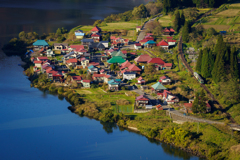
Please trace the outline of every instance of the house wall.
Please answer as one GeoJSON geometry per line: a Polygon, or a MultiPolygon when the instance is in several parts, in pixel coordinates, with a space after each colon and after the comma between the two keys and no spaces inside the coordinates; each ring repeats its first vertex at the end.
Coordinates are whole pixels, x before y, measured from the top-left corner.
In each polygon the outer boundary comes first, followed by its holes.
{"type": "Polygon", "coordinates": [[[41,68],[41,64],[40,63],[36,63],[35,65],[36,67],[41,68]]]}
{"type": "Polygon", "coordinates": [[[126,79],[131,80],[135,78],[136,78],[136,74],[123,74],[123,79],[126,79]]]}
{"type": "Polygon", "coordinates": [[[77,39],[83,39],[85,37],[83,36],[76,36],[77,39]]]}

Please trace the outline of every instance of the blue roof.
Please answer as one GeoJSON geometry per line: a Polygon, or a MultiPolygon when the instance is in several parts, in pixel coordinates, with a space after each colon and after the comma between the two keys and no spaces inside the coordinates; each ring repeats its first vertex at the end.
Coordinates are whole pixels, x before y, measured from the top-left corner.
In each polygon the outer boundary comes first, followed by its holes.
{"type": "Polygon", "coordinates": [[[147,42],[143,45],[151,44],[155,44],[157,43],[152,40],[151,40],[147,42]]]}
{"type": "Polygon", "coordinates": [[[86,33],[81,33],[75,32],[75,36],[84,36],[85,34],[86,33]]]}
{"type": "Polygon", "coordinates": [[[93,39],[83,39],[80,41],[85,42],[92,42],[93,43],[94,42],[93,39]]]}
{"type": "Polygon", "coordinates": [[[168,88],[166,88],[159,82],[158,82],[150,87],[154,88],[152,89],[159,90],[164,90],[168,88]]]}
{"type": "Polygon", "coordinates": [[[109,82],[108,80],[108,84],[115,85],[119,85],[119,83],[114,80],[110,80],[109,82]]]}
{"type": "Polygon", "coordinates": [[[92,65],[87,68],[90,69],[94,68],[94,66],[92,65]]]}
{"type": "Polygon", "coordinates": [[[38,40],[32,44],[35,46],[49,46],[49,44],[44,40],[38,40]]]}

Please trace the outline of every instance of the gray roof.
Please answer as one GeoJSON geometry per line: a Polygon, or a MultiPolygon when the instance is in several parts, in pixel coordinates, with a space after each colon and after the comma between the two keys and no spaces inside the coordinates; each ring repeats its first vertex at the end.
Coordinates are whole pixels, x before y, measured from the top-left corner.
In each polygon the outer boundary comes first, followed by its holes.
{"type": "Polygon", "coordinates": [[[58,46],[63,45],[64,46],[68,46],[68,43],[54,43],[54,46],[58,46]]]}
{"type": "Polygon", "coordinates": [[[74,54],[74,51],[73,51],[69,53],[68,54],[63,56],[63,58],[65,58],[74,54]]]}
{"type": "Polygon", "coordinates": [[[93,39],[83,39],[80,41],[85,42],[89,42],[93,43],[94,42],[93,39]]]}
{"type": "Polygon", "coordinates": [[[88,47],[93,48],[100,48],[105,49],[105,47],[102,43],[98,42],[100,43],[93,43],[88,47]]]}

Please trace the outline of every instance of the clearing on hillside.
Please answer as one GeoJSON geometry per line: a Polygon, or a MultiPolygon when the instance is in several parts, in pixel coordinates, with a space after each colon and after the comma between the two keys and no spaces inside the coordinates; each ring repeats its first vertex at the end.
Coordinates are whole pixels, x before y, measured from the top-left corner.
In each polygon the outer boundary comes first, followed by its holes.
{"type": "Polygon", "coordinates": [[[225,10],[217,14],[219,16],[237,16],[239,12],[239,10],[237,9],[227,9],[229,10],[225,10]]]}

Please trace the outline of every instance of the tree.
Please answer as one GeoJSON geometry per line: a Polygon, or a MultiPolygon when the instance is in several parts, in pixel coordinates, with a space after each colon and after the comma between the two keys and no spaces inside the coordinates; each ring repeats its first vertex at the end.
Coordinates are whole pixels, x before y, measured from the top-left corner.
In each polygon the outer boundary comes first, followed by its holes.
{"type": "Polygon", "coordinates": [[[100,26],[100,24],[104,21],[100,20],[96,20],[93,25],[95,27],[96,26],[100,26]]]}
{"type": "Polygon", "coordinates": [[[198,110],[201,114],[202,113],[206,112],[206,102],[207,100],[206,95],[203,89],[202,89],[199,96],[199,106],[198,110]]]}
{"type": "Polygon", "coordinates": [[[194,101],[192,105],[192,109],[193,113],[198,113],[199,99],[199,94],[197,93],[196,92],[194,101]]]}
{"type": "Polygon", "coordinates": [[[185,22],[185,18],[183,10],[181,16],[179,23],[180,22],[179,24],[181,29],[181,26],[184,26],[185,22]]]}
{"type": "Polygon", "coordinates": [[[219,35],[217,43],[215,47],[215,54],[217,55],[216,58],[212,72],[212,77],[215,83],[221,82],[220,81],[225,79],[226,75],[224,61],[224,57],[226,50],[227,50],[226,45],[223,41],[223,39],[221,35],[219,35]]]}
{"type": "Polygon", "coordinates": [[[180,15],[179,11],[176,11],[175,18],[173,23],[173,27],[175,31],[179,32],[181,26],[179,25],[180,21],[180,15]]]}
{"type": "Polygon", "coordinates": [[[187,43],[189,40],[189,26],[188,21],[185,21],[185,22],[182,33],[182,38],[183,42],[187,43]]]}
{"type": "Polygon", "coordinates": [[[213,56],[211,50],[207,48],[206,47],[203,51],[202,63],[201,68],[201,75],[205,78],[210,78],[211,76],[211,72],[213,68],[214,62],[213,56]]]}
{"type": "Polygon", "coordinates": [[[202,61],[203,52],[204,51],[200,50],[197,62],[196,67],[196,72],[197,70],[200,74],[201,71],[202,61]]]}
{"type": "Polygon", "coordinates": [[[151,74],[156,72],[156,69],[155,64],[151,63],[150,63],[146,65],[144,71],[146,74],[151,74]]]}
{"type": "Polygon", "coordinates": [[[142,18],[140,17],[146,18],[148,14],[147,10],[145,6],[146,5],[141,4],[140,6],[136,7],[135,6],[132,12],[132,14],[135,16],[133,17],[142,18]]]}
{"type": "Polygon", "coordinates": [[[146,24],[146,28],[147,32],[150,32],[157,36],[159,36],[161,34],[162,28],[161,24],[157,21],[152,21],[146,24]]]}
{"type": "Polygon", "coordinates": [[[23,31],[19,33],[19,37],[21,40],[25,40],[27,36],[27,34],[23,31]]]}
{"type": "Polygon", "coordinates": [[[110,70],[113,71],[115,70],[115,64],[113,62],[110,66],[110,70]]]}
{"type": "Polygon", "coordinates": [[[230,60],[230,70],[231,78],[236,79],[240,78],[239,77],[239,70],[238,65],[237,54],[236,47],[234,47],[231,49],[230,60]]]}

